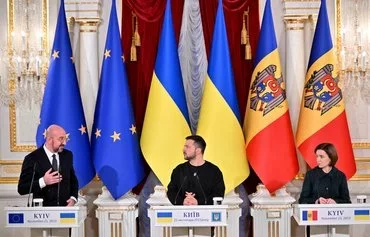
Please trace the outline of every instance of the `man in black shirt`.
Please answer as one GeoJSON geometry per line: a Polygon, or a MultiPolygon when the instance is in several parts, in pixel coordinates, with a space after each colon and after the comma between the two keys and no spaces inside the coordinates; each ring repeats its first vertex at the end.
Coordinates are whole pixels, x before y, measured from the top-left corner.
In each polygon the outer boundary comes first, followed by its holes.
{"type": "Polygon", "coordinates": [[[213,197],[224,197],[225,187],[222,173],[218,167],[210,162],[204,160],[203,157],[204,151],[206,147],[206,143],[202,137],[197,135],[187,136],[183,150],[184,158],[187,162],[179,165],[173,170],[168,188],[167,195],[172,204],[177,205],[213,205],[213,197]]]}

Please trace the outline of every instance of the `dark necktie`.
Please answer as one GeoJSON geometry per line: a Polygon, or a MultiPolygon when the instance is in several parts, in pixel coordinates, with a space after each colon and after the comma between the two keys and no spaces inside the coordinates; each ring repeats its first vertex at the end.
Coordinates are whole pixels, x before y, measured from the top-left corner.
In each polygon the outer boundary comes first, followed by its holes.
{"type": "Polygon", "coordinates": [[[56,156],[54,153],[52,156],[53,157],[52,162],[52,167],[54,171],[58,171],[58,165],[57,161],[56,156]]]}

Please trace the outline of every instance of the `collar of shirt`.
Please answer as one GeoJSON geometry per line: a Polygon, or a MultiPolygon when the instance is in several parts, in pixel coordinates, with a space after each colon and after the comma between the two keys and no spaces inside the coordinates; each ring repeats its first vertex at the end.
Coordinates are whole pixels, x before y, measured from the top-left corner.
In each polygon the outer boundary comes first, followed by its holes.
{"type": "Polygon", "coordinates": [[[50,164],[52,164],[53,154],[57,155],[56,156],[56,159],[59,167],[60,164],[59,159],[59,154],[57,153],[53,153],[46,148],[45,144],[44,143],[43,148],[50,162],[50,164]]]}

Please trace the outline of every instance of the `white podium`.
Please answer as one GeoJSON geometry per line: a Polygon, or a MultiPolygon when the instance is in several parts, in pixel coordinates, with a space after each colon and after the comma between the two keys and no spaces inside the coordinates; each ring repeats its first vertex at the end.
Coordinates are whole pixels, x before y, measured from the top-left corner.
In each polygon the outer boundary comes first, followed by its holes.
{"type": "Polygon", "coordinates": [[[294,207],[293,214],[294,218],[299,225],[308,226],[325,226],[323,229],[323,233],[312,235],[310,236],[326,236],[330,237],[335,236],[337,237],[342,236],[350,236],[348,232],[346,233],[338,233],[337,229],[342,226],[357,225],[361,225],[370,224],[370,204],[363,203],[365,204],[296,204],[292,206],[294,207]]]}
{"type": "Polygon", "coordinates": [[[73,230],[72,236],[84,236],[84,221],[87,215],[86,206],[76,206],[72,207],[4,207],[7,222],[6,223],[6,228],[31,228],[31,236],[60,236],[57,230],[64,229],[68,235],[69,229],[73,230]]]}
{"type": "MultiPolygon", "coordinates": [[[[203,205],[199,206],[153,206],[151,210],[149,210],[149,216],[151,220],[151,236],[162,236],[162,231],[167,229],[167,232],[172,230],[172,228],[177,227],[188,227],[188,236],[190,237],[194,236],[194,228],[201,227],[220,227],[215,229],[216,236],[225,236],[221,233],[226,233],[226,229],[221,227],[223,227],[227,226],[227,205],[203,205]],[[162,228],[164,227],[171,227],[169,228],[162,228]]],[[[173,234],[168,233],[170,237],[173,234]]]]}
{"type": "Polygon", "coordinates": [[[146,202],[151,206],[148,210],[148,216],[150,219],[150,228],[151,236],[156,237],[170,237],[174,236],[178,237],[189,236],[210,236],[211,231],[211,227],[215,227],[214,230],[215,237],[219,237],[228,236],[233,237],[239,236],[239,219],[241,215],[241,209],[239,206],[242,201],[237,194],[233,191],[225,195],[222,205],[177,206],[173,206],[168,199],[166,193],[166,189],[162,186],[156,186],[152,195],[146,202]]]}

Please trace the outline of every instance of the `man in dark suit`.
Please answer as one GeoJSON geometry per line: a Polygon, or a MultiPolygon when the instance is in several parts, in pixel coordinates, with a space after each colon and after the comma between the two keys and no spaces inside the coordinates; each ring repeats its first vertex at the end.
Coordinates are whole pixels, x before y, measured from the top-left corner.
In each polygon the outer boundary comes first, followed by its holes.
{"type": "Polygon", "coordinates": [[[64,149],[67,138],[65,130],[61,127],[57,125],[50,125],[45,134],[46,140],[43,146],[32,152],[26,156],[23,162],[22,169],[18,185],[18,193],[24,195],[29,193],[33,174],[34,176],[31,193],[33,193],[33,198],[43,198],[43,206],[72,206],[77,202],[78,194],[78,181],[73,168],[73,155],[71,151],[64,149]]]}

